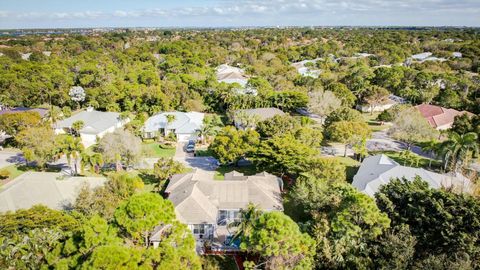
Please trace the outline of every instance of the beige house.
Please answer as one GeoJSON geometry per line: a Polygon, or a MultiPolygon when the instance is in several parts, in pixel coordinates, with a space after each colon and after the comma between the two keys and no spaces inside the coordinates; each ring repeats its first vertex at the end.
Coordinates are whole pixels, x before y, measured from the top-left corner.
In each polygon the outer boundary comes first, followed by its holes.
{"type": "MultiPolygon", "coordinates": [[[[179,221],[188,225],[197,240],[197,246],[202,246],[203,241],[210,241],[222,246],[228,245],[228,240],[232,235],[231,224],[240,219],[240,210],[246,208],[250,202],[263,211],[283,211],[281,194],[282,188],[282,182],[280,178],[265,172],[250,176],[246,176],[237,172],[227,173],[223,181],[214,180],[212,174],[201,170],[196,170],[191,173],[173,175],[165,191],[168,195],[168,199],[172,201],[175,207],[175,212],[179,221]]],[[[154,236],[160,232],[154,232],[154,236]]]]}

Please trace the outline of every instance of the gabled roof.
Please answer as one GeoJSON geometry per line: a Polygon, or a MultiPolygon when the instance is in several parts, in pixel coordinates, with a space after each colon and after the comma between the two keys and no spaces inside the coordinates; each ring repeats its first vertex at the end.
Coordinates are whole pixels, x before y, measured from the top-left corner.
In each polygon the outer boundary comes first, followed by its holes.
{"type": "Polygon", "coordinates": [[[462,176],[455,176],[440,174],[426,170],[422,168],[417,168],[402,166],[385,155],[381,154],[366,158],[362,163],[357,173],[354,177],[352,184],[354,186],[359,190],[373,197],[378,190],[380,186],[387,184],[391,181],[392,178],[405,178],[408,180],[413,180],[416,176],[420,176],[425,181],[433,188],[450,187],[464,191],[470,190],[470,181],[462,176]]]}
{"type": "Polygon", "coordinates": [[[216,73],[217,79],[219,82],[232,83],[237,83],[241,85],[244,88],[248,81],[248,79],[244,74],[244,73],[243,69],[242,69],[235,67],[230,66],[226,64],[222,64],[216,68],[216,73]]]}
{"type": "Polygon", "coordinates": [[[77,121],[83,121],[84,127],[80,131],[80,133],[97,134],[117,125],[120,121],[120,114],[116,112],[104,112],[93,110],[86,110],[73,115],[70,117],[61,121],[57,122],[55,126],[57,128],[71,128],[72,124],[77,121]]]}
{"type": "Polygon", "coordinates": [[[267,210],[282,210],[283,208],[281,201],[281,180],[277,177],[267,173],[249,176],[237,173],[226,175],[225,180],[221,181],[214,180],[210,174],[204,173],[196,169],[193,173],[174,175],[167,186],[166,191],[169,195],[169,199],[173,202],[177,216],[180,221],[189,224],[209,223],[211,224],[217,221],[218,210],[223,209],[240,209],[245,207],[250,203],[257,205],[262,209],[267,210]]]}
{"type": "Polygon", "coordinates": [[[148,118],[144,125],[144,132],[153,132],[157,131],[161,129],[174,129],[176,134],[190,134],[195,132],[200,129],[203,124],[204,114],[197,112],[162,112],[164,113],[159,113],[148,118]],[[168,123],[167,115],[172,115],[176,118],[170,123],[168,123]]]}
{"type": "Polygon", "coordinates": [[[61,210],[70,208],[74,202],[81,187],[86,184],[91,188],[97,187],[103,185],[106,180],[104,177],[72,177],[61,180],[56,179],[64,175],[60,173],[32,172],[27,172],[8,183],[4,185],[0,191],[0,212],[13,211],[20,209],[27,209],[37,204],[41,204],[53,209],[61,210]]]}
{"type": "Polygon", "coordinates": [[[458,111],[454,109],[449,109],[438,106],[427,104],[421,104],[416,106],[416,107],[424,118],[428,121],[430,125],[434,128],[452,124],[454,121],[455,116],[461,115],[466,113],[471,115],[471,113],[464,111],[458,111]]]}

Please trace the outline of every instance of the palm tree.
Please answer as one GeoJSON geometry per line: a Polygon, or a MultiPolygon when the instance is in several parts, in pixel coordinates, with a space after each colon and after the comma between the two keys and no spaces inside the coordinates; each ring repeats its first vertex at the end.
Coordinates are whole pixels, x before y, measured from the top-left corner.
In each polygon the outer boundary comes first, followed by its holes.
{"type": "Polygon", "coordinates": [[[253,230],[254,230],[253,225],[254,221],[257,220],[261,215],[263,213],[259,210],[257,206],[251,203],[249,203],[246,208],[241,210],[240,213],[240,222],[239,220],[237,231],[233,237],[232,236],[231,242],[232,242],[237,239],[244,238],[250,236],[253,230]]]}
{"type": "Polygon", "coordinates": [[[478,136],[476,133],[472,132],[466,133],[461,135],[455,132],[450,132],[449,139],[442,144],[442,153],[444,157],[445,167],[444,167],[446,171],[449,162],[455,172],[458,172],[461,167],[467,165],[469,156],[474,156],[479,153],[479,146],[477,142],[478,136]]]}
{"type": "Polygon", "coordinates": [[[74,164],[74,175],[78,174],[77,164],[78,164],[79,159],[84,151],[84,147],[79,138],[76,138],[68,137],[72,139],[68,139],[67,138],[65,147],[62,152],[66,155],[68,163],[71,167],[71,162],[73,158],[74,164]]]}
{"type": "Polygon", "coordinates": [[[84,126],[84,122],[80,120],[73,122],[71,128],[71,129],[73,132],[75,136],[79,136],[80,129],[81,130],[84,126]]]}
{"type": "Polygon", "coordinates": [[[439,148],[439,144],[437,140],[434,139],[429,141],[422,147],[422,150],[429,154],[429,168],[431,168],[432,159],[436,157],[436,153],[439,148]]]}
{"type": "Polygon", "coordinates": [[[103,157],[100,153],[95,153],[91,155],[89,155],[86,153],[82,153],[81,158],[81,171],[83,174],[85,167],[89,167],[91,172],[99,173],[99,168],[104,164],[103,157]]]}

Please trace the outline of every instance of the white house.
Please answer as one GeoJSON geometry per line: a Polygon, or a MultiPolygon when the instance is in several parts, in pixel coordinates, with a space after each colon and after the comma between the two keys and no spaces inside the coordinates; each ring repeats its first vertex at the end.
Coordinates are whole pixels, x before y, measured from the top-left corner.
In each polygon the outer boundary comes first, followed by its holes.
{"type": "Polygon", "coordinates": [[[229,239],[232,235],[232,223],[240,221],[240,210],[246,208],[250,202],[264,211],[283,211],[282,198],[281,199],[282,182],[280,178],[264,172],[249,177],[237,172],[226,173],[224,181],[213,180],[213,175],[201,170],[196,170],[192,173],[173,175],[165,191],[168,195],[168,199],[173,202],[177,218],[191,229],[197,241],[197,247],[201,247],[204,240],[212,241],[221,247],[229,245],[229,239]]]}
{"type": "Polygon", "coordinates": [[[79,113],[75,114],[68,118],[58,122],[55,125],[55,133],[60,134],[71,133],[73,122],[82,121],[84,125],[82,129],[79,131],[82,142],[85,147],[89,147],[97,142],[97,138],[102,138],[105,134],[113,132],[118,128],[120,128],[130,121],[130,119],[121,119],[120,114],[116,112],[104,112],[93,110],[93,108],[88,108],[88,109],[79,113]]]}
{"type": "Polygon", "coordinates": [[[291,64],[296,70],[297,68],[297,72],[303,76],[309,77],[318,78],[321,72],[321,70],[309,67],[305,64],[314,64],[318,61],[323,59],[321,58],[318,58],[310,60],[305,60],[298,62],[293,63],[291,64]]]}
{"type": "Polygon", "coordinates": [[[416,168],[404,166],[399,164],[385,155],[381,154],[380,155],[370,156],[363,161],[356,175],[354,176],[352,184],[354,186],[360,191],[368,195],[373,197],[382,185],[388,184],[392,179],[399,178],[405,178],[411,181],[417,176],[421,177],[425,181],[433,188],[452,188],[457,191],[463,192],[471,190],[471,184],[469,180],[461,175],[455,176],[437,173],[426,170],[422,168],[416,168]]]}
{"type": "Polygon", "coordinates": [[[165,136],[172,132],[176,134],[178,142],[179,141],[197,140],[197,136],[196,132],[203,126],[204,113],[196,112],[165,112],[163,113],[159,113],[148,118],[143,127],[143,138],[154,138],[161,134],[165,136]]]}
{"type": "Polygon", "coordinates": [[[226,64],[222,64],[216,68],[216,73],[218,82],[224,82],[229,84],[233,83],[237,83],[243,87],[245,87],[248,81],[248,79],[245,75],[243,69],[237,67],[233,67],[226,64]]]}
{"type": "Polygon", "coordinates": [[[388,99],[383,103],[376,106],[364,105],[357,105],[356,108],[360,111],[365,113],[368,112],[381,112],[386,110],[392,107],[397,104],[402,104],[406,103],[406,99],[393,95],[389,95],[388,99]]]}

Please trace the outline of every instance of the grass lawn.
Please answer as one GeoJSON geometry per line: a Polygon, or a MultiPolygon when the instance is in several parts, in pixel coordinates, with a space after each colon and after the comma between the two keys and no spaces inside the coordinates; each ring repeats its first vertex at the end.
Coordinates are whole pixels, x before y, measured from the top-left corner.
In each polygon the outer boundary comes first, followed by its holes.
{"type": "Polygon", "coordinates": [[[224,176],[225,174],[233,171],[234,170],[238,172],[243,173],[246,175],[253,175],[257,173],[257,172],[254,166],[252,165],[248,166],[244,166],[240,167],[232,166],[222,166],[218,167],[215,173],[214,178],[216,180],[224,180],[224,176]]]}
{"type": "Polygon", "coordinates": [[[362,113],[362,115],[365,121],[369,126],[372,131],[373,132],[377,131],[381,131],[389,128],[389,126],[384,124],[385,125],[380,124],[382,123],[376,120],[380,112],[374,112],[373,114],[369,113],[362,113]]]}
{"type": "Polygon", "coordinates": [[[431,169],[435,170],[436,169],[440,169],[442,166],[442,162],[437,160],[430,159],[419,155],[420,159],[418,165],[414,163],[412,164],[410,160],[406,160],[401,156],[401,152],[389,151],[381,151],[377,152],[370,153],[373,154],[379,154],[383,153],[397,162],[401,165],[412,167],[417,167],[422,168],[429,169],[429,165],[431,160],[431,169]]]}
{"type": "Polygon", "coordinates": [[[142,145],[143,149],[146,154],[147,157],[173,157],[175,154],[176,150],[173,146],[173,148],[164,148],[160,147],[160,144],[155,142],[151,142],[149,143],[145,143],[142,145]]]}
{"type": "Polygon", "coordinates": [[[11,179],[13,179],[21,175],[27,171],[24,166],[11,165],[6,167],[5,167],[1,169],[0,170],[6,170],[8,171],[10,176],[8,177],[11,179]]]}
{"type": "Polygon", "coordinates": [[[354,175],[357,173],[357,172],[361,163],[356,160],[355,160],[350,157],[336,156],[337,157],[332,157],[337,160],[346,166],[346,174],[347,180],[350,184],[353,180],[354,175]]]}

